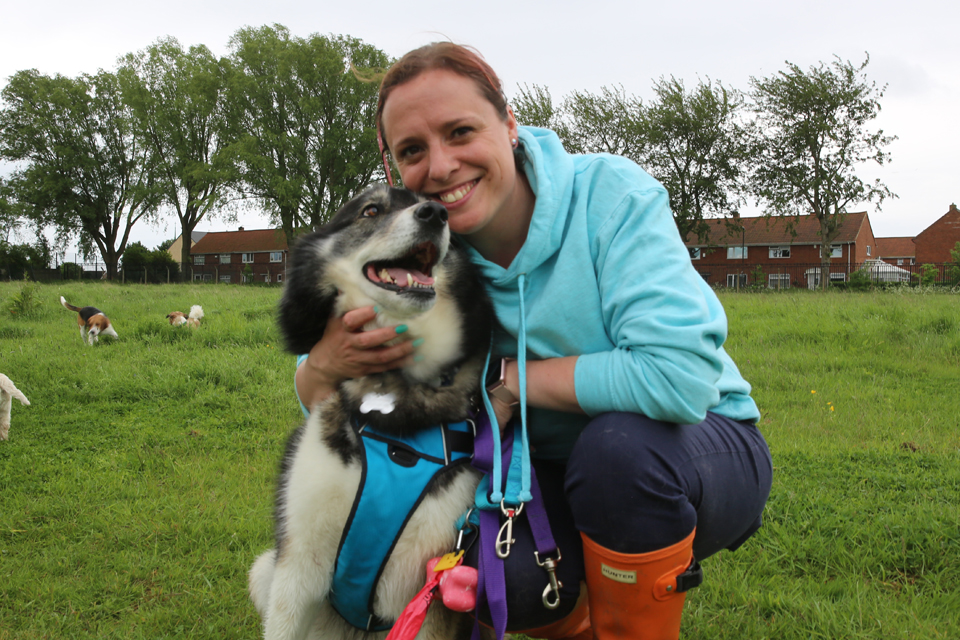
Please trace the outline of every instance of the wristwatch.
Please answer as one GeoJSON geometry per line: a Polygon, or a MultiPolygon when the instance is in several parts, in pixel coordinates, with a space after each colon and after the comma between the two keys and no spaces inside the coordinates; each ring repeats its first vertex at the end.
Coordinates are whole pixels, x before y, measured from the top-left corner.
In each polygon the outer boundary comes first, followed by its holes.
{"type": "Polygon", "coordinates": [[[488,395],[499,400],[510,407],[515,406],[519,403],[519,399],[510,391],[506,385],[506,374],[508,363],[515,359],[503,357],[501,361],[499,379],[487,386],[488,395]]]}

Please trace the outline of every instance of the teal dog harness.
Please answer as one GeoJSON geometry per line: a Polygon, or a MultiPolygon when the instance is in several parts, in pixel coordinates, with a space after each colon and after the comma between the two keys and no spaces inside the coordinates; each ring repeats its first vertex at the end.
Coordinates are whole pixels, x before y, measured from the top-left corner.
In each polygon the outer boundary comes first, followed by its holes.
{"type": "Polygon", "coordinates": [[[358,492],[340,541],[330,599],[335,610],[354,627],[370,631],[382,631],[391,628],[393,622],[382,620],[373,614],[373,602],[377,585],[387,561],[410,517],[438,477],[453,467],[469,462],[472,456],[475,427],[472,420],[432,427],[403,438],[389,437],[354,418],[353,424],[361,449],[362,472],[358,492]]]}

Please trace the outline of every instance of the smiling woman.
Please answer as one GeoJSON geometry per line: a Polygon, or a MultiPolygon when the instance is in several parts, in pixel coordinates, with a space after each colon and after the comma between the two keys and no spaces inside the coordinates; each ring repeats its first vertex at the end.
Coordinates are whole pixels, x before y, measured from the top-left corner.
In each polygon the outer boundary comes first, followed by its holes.
{"type": "MultiPolygon", "coordinates": [[[[667,639],[678,637],[686,590],[700,583],[699,561],[723,549],[736,549],[761,526],[761,514],[771,486],[771,458],[755,423],[760,416],[747,384],[724,349],[726,317],[718,299],[695,271],[675,225],[664,188],[630,160],[610,155],[570,155],[552,131],[519,126],[503,95],[497,75],[474,50],[450,43],[434,43],[406,54],[387,72],[381,84],[377,119],[386,163],[388,153],[406,185],[447,208],[450,226],[481,273],[502,328],[494,335],[490,410],[519,443],[520,475],[535,480],[543,499],[518,492],[512,506],[543,504],[556,545],[545,558],[534,516],[506,519],[514,552],[501,555],[506,588],[478,607],[475,615],[502,635],[507,628],[538,638],[667,639]],[[546,583],[551,597],[539,597],[546,583]]],[[[331,372],[401,366],[415,349],[398,349],[390,327],[362,331],[378,314],[367,306],[334,319],[296,374],[301,398],[310,378],[330,380],[331,372]]],[[[464,563],[475,567],[489,550],[483,542],[467,552],[464,563]]],[[[390,269],[376,269],[378,279],[398,279],[390,269]]],[[[485,492],[477,505],[501,504],[485,492]]]]}

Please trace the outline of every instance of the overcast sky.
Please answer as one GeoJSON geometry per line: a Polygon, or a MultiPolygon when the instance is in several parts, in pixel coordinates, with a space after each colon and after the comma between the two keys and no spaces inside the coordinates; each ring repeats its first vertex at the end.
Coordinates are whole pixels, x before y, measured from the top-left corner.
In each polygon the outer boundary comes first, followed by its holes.
{"type": "MultiPolygon", "coordinates": [[[[757,0],[646,2],[633,0],[468,2],[357,0],[326,1],[172,0],[138,3],[103,0],[24,0],[6,3],[0,17],[0,83],[19,70],[34,68],[45,74],[75,75],[114,69],[117,57],[142,49],[162,36],[175,36],[185,47],[202,43],[218,55],[226,55],[228,38],[240,27],[279,23],[296,35],[339,34],[354,36],[396,57],[419,45],[444,38],[476,47],[500,74],[508,97],[515,96],[523,83],[547,86],[556,102],[572,90],[597,92],[604,86],[622,84],[628,93],[650,98],[652,79],[672,75],[685,80],[688,87],[707,77],[739,89],[747,89],[750,77],[765,77],[785,68],[785,59],[806,68],[836,56],[859,64],[869,52],[868,78],[887,87],[876,126],[899,138],[889,148],[893,161],[884,167],[866,166],[859,172],[862,178],[880,178],[900,198],[885,201],[880,212],[865,204],[853,210],[867,210],[876,236],[915,236],[960,200],[960,24],[960,2],[943,0],[856,2],[840,0],[781,3],[757,0]]],[[[180,233],[175,220],[154,228],[139,222],[131,237],[151,248],[180,233]]],[[[217,231],[236,228],[218,220],[203,221],[197,230],[217,231]]],[[[247,228],[266,228],[266,219],[251,215],[240,220],[247,228]]]]}

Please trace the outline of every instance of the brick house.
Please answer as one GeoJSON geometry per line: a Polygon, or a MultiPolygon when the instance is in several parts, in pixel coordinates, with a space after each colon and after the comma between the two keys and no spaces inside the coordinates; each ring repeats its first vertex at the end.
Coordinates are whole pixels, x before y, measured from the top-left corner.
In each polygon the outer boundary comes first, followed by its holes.
{"type": "MultiPolygon", "coordinates": [[[[181,253],[183,241],[183,237],[181,233],[175,240],[172,245],[168,248],[168,252],[173,258],[175,262],[179,263],[181,259],[181,253]]],[[[193,231],[191,234],[191,249],[207,232],[199,231],[193,231]]]]}
{"type": "Polygon", "coordinates": [[[876,239],[878,250],[879,258],[888,264],[903,267],[910,267],[916,263],[916,247],[913,237],[881,237],[876,239]]]}
{"type": "MultiPolygon", "coordinates": [[[[686,242],[693,264],[702,277],[712,286],[740,287],[758,285],[774,288],[804,287],[813,288],[819,285],[820,269],[820,226],[816,218],[810,215],[793,217],[747,217],[734,221],[722,219],[713,220],[707,240],[693,239],[686,242]]],[[[866,211],[847,214],[838,234],[831,244],[832,250],[830,277],[832,281],[845,282],[853,271],[878,257],[877,243],[866,211]]]]}
{"type": "Polygon", "coordinates": [[[226,283],[257,282],[275,283],[283,282],[287,264],[288,248],[285,236],[281,229],[246,230],[241,226],[238,231],[224,232],[207,232],[191,249],[192,263],[189,267],[194,281],[210,281],[226,283]]]}
{"type": "Polygon", "coordinates": [[[917,264],[933,264],[954,262],[950,252],[960,240],[960,212],[955,204],[951,204],[947,213],[925,229],[914,238],[916,249],[915,259],[917,264]]]}

